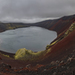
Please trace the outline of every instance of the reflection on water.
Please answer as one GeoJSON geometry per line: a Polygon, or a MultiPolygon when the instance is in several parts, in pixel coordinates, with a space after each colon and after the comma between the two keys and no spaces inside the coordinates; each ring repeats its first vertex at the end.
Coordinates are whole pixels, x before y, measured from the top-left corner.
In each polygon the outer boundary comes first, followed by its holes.
{"type": "Polygon", "coordinates": [[[57,37],[57,33],[53,31],[50,31],[46,29],[39,27],[35,27],[37,26],[33,27],[21,28],[13,30],[8,30],[4,32],[0,33],[0,50],[7,51],[7,52],[11,52],[15,53],[18,49],[23,48],[29,49],[33,51],[36,51],[45,50],[46,45],[48,44],[57,37]]]}

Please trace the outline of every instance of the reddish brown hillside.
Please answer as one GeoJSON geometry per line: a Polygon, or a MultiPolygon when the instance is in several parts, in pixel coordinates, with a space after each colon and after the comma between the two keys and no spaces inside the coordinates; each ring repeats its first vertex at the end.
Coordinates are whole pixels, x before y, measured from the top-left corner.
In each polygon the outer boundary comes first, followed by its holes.
{"type": "Polygon", "coordinates": [[[65,30],[68,29],[71,24],[75,21],[75,15],[70,15],[72,16],[65,16],[59,19],[51,20],[49,20],[41,22],[34,24],[34,25],[46,28],[50,30],[56,31],[58,35],[59,34],[61,33],[65,30]]]}
{"type": "Polygon", "coordinates": [[[51,48],[51,53],[50,51],[47,55],[46,53],[46,58],[47,56],[49,57],[44,60],[49,62],[50,61],[57,60],[61,60],[66,56],[70,55],[74,50],[75,52],[75,30],[66,37],[53,46],[51,48]]]}

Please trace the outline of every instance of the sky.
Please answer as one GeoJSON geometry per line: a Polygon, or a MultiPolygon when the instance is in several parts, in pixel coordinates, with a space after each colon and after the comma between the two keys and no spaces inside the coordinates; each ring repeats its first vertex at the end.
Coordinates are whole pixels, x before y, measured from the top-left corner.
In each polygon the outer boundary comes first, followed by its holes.
{"type": "Polygon", "coordinates": [[[5,22],[17,22],[32,23],[37,22],[47,19],[54,19],[64,16],[71,15],[75,14],[75,0],[0,0],[0,21],[5,22]]]}

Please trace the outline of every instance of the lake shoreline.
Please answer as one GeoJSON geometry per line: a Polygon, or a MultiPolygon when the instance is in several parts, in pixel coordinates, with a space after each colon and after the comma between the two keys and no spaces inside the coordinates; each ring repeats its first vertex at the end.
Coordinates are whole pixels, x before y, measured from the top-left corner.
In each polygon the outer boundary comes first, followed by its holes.
{"type": "Polygon", "coordinates": [[[54,31],[48,30],[44,28],[35,26],[31,26],[31,27],[24,28],[20,28],[13,30],[8,30],[2,33],[0,33],[0,42],[1,46],[0,44],[0,50],[1,50],[12,53],[16,53],[17,51],[18,50],[22,48],[26,48],[28,50],[33,50],[31,51],[36,52],[40,51],[45,50],[47,45],[51,43],[57,36],[57,33],[54,31]]]}

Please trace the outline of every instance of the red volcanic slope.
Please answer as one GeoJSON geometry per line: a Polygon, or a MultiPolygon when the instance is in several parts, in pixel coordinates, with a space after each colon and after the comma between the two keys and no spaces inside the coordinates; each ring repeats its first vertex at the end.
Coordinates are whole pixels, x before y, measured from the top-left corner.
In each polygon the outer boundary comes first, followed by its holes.
{"type": "Polygon", "coordinates": [[[63,32],[63,31],[68,29],[71,24],[75,21],[75,15],[70,15],[72,16],[65,16],[59,19],[51,20],[49,20],[41,22],[34,24],[34,25],[46,28],[50,30],[56,31],[58,35],[59,34],[63,32]]]}
{"type": "Polygon", "coordinates": [[[50,29],[50,30],[54,30],[59,34],[63,32],[64,30],[68,29],[69,26],[73,23],[75,19],[69,20],[63,20],[62,18],[58,20],[57,23],[54,24],[50,29]]]}
{"type": "Polygon", "coordinates": [[[44,63],[46,63],[56,60],[61,60],[66,56],[67,56],[72,53],[75,48],[75,30],[66,37],[53,46],[51,48],[51,52],[50,52],[47,54],[46,55],[44,58],[46,58],[42,61],[44,62],[45,61],[48,61],[44,63]]]}

